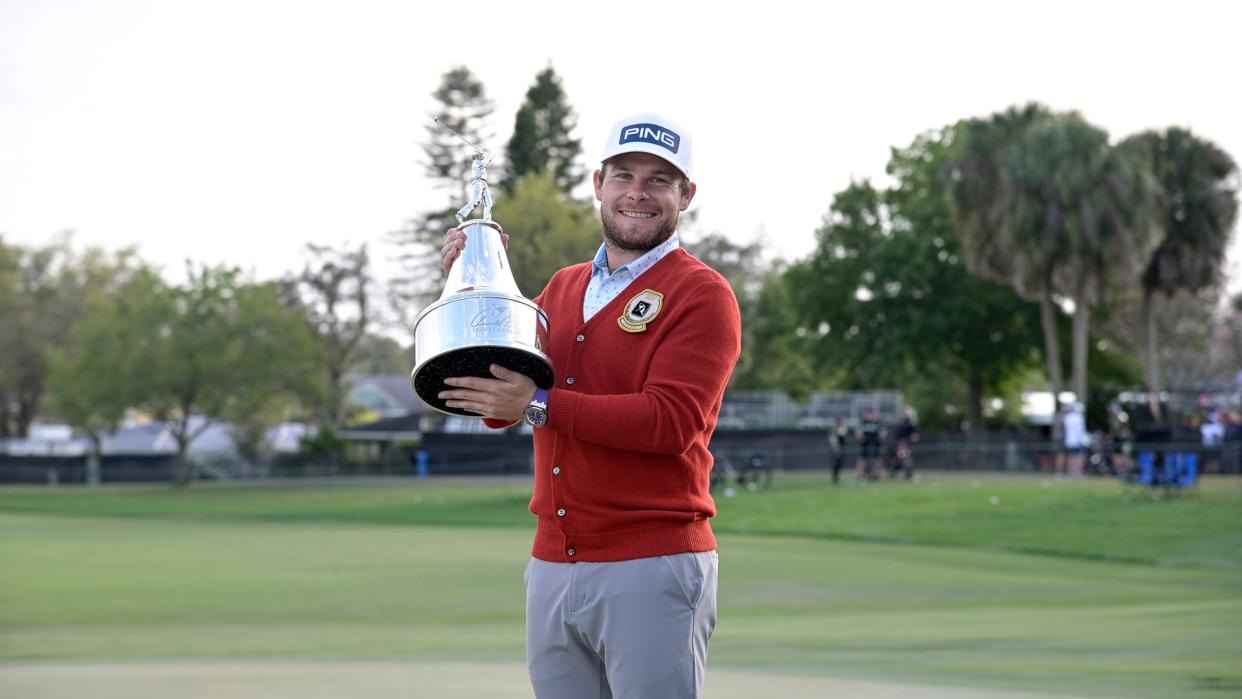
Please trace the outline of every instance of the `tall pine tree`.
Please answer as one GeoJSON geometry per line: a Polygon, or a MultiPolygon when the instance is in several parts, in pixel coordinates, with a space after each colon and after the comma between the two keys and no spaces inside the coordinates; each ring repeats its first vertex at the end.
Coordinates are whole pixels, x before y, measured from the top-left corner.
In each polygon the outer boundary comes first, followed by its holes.
{"type": "MultiPolygon", "coordinates": [[[[400,258],[410,270],[410,276],[392,280],[388,290],[388,300],[399,323],[410,329],[419,312],[429,299],[440,293],[439,251],[445,231],[456,224],[454,213],[466,202],[471,173],[472,149],[429,118],[425,126],[427,138],[424,148],[425,175],[431,180],[433,191],[426,193],[418,213],[394,234],[395,242],[403,249],[400,258]]],[[[468,140],[486,150],[492,136],[489,119],[494,107],[482,84],[466,66],[455,66],[443,75],[439,86],[432,94],[438,106],[431,115],[468,140]]]]}
{"type": "MultiPolygon", "coordinates": [[[[484,86],[466,66],[456,66],[444,74],[440,85],[433,94],[439,105],[435,117],[451,129],[482,148],[487,149],[486,141],[491,137],[488,120],[494,109],[493,103],[486,97],[484,86]]],[[[426,173],[438,189],[447,189],[455,199],[464,191],[471,172],[472,151],[466,144],[432,121],[424,126],[429,137],[424,148],[426,173]]]]}
{"type": "Polygon", "coordinates": [[[582,151],[581,140],[571,136],[577,125],[577,116],[569,104],[560,79],[549,66],[538,74],[515,118],[514,132],[505,149],[506,170],[501,185],[505,192],[512,193],[518,179],[528,174],[547,172],[552,174],[556,186],[568,194],[585,181],[586,173],[578,161],[582,151]]]}

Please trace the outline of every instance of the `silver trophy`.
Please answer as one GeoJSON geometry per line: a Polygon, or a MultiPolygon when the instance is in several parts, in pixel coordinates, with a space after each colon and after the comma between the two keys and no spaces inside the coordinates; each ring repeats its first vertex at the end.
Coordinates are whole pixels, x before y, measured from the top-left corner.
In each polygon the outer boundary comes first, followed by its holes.
{"type": "Polygon", "coordinates": [[[465,248],[452,265],[445,288],[440,298],[422,311],[415,323],[415,365],[411,377],[412,388],[419,398],[436,410],[449,414],[476,417],[473,413],[449,406],[437,395],[448,387],[443,380],[448,377],[475,376],[493,378],[489,367],[495,363],[528,376],[541,388],[550,389],[554,381],[553,369],[546,352],[548,337],[548,319],[543,310],[522,296],[511,271],[500,235],[501,227],[492,220],[492,200],[488,187],[486,169],[491,157],[471,143],[474,149],[471,200],[455,215],[467,237],[465,248]],[[481,203],[483,207],[482,218],[465,220],[481,203]]]}

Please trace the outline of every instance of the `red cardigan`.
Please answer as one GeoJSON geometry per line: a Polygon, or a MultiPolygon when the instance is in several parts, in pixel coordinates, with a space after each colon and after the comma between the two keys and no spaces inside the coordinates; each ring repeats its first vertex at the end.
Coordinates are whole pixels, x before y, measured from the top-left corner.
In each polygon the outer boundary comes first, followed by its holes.
{"type": "Polygon", "coordinates": [[[592,269],[589,262],[559,270],[536,301],[550,317],[549,352],[557,378],[549,396],[549,423],[535,431],[535,475],[530,511],[538,517],[532,556],[553,562],[610,561],[715,549],[715,541],[708,520],[716,511],[708,489],[713,459],[708,449],[728,379],[740,352],[740,316],[736,300],[726,279],[681,249],[675,249],[640,276],[584,324],[581,307],[592,269]]]}

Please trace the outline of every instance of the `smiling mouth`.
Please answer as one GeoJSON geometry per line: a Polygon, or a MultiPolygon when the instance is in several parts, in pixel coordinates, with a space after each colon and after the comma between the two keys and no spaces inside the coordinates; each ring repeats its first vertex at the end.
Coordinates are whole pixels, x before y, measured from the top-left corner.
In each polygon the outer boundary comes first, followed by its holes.
{"type": "Polygon", "coordinates": [[[649,212],[625,211],[620,211],[621,215],[631,218],[644,219],[654,218],[657,213],[649,212]]]}

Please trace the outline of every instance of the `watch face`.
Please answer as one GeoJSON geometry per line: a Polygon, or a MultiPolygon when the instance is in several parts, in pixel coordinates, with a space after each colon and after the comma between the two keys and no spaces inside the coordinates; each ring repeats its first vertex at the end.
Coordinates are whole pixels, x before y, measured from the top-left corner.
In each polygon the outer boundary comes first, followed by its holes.
{"type": "Polygon", "coordinates": [[[539,427],[546,423],[547,417],[547,413],[545,409],[533,406],[526,408],[524,415],[527,422],[535,427],[539,427]]]}

